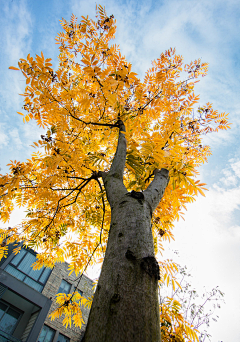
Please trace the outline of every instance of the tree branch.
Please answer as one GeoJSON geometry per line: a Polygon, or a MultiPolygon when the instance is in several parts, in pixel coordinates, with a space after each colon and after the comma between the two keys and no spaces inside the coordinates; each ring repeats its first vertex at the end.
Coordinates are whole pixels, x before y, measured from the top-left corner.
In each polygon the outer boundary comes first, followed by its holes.
{"type": "Polygon", "coordinates": [[[163,169],[159,170],[157,168],[154,172],[154,176],[155,176],[153,180],[148,187],[143,193],[145,198],[149,203],[152,209],[152,213],[155,210],[159,203],[164,193],[166,187],[167,187],[169,180],[169,175],[168,177],[169,172],[167,169],[163,169]]]}
{"type": "Polygon", "coordinates": [[[109,175],[114,175],[118,178],[122,178],[120,179],[123,180],[123,174],[125,166],[126,160],[126,141],[125,134],[122,132],[126,132],[125,125],[120,119],[117,123],[117,124],[119,128],[119,133],[117,149],[109,172],[109,175]]]}
{"type": "Polygon", "coordinates": [[[119,128],[119,133],[117,149],[109,172],[99,172],[99,175],[102,177],[108,200],[112,208],[116,200],[120,196],[125,194],[128,192],[126,188],[123,183],[123,174],[125,166],[126,160],[126,140],[124,132],[125,132],[125,127],[124,123],[120,119],[116,124],[119,128]]]}

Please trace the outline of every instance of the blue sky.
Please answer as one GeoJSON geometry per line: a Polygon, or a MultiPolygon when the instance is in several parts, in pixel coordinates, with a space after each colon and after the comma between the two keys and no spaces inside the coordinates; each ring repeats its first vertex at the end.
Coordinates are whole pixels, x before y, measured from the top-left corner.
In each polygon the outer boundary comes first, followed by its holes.
{"type": "MultiPolygon", "coordinates": [[[[239,0],[224,1],[220,0],[207,0],[129,1],[104,0],[100,3],[106,6],[107,14],[116,16],[118,28],[115,42],[120,44],[122,52],[133,65],[133,69],[142,77],[151,64],[151,60],[156,58],[169,47],[175,47],[178,54],[182,54],[186,63],[200,57],[209,64],[209,73],[197,86],[196,92],[200,94],[201,103],[211,102],[216,110],[230,112],[231,130],[210,135],[204,141],[212,146],[213,155],[209,158],[209,162],[200,168],[201,178],[207,184],[209,190],[205,198],[199,197],[195,203],[189,206],[184,220],[176,224],[175,235],[176,241],[170,245],[171,249],[179,250],[181,263],[188,266],[193,276],[193,283],[198,288],[205,285],[209,289],[218,285],[222,291],[226,293],[226,303],[219,313],[220,317],[218,323],[212,323],[212,342],[234,342],[240,340],[240,297],[238,289],[240,285],[240,216],[239,212],[240,202],[240,146],[239,142],[240,110],[240,99],[239,95],[240,85],[240,7],[239,0]]],[[[95,1],[55,0],[0,0],[1,29],[0,72],[0,166],[3,173],[7,171],[6,165],[10,159],[24,160],[29,157],[32,151],[30,146],[33,140],[37,140],[40,131],[33,122],[22,124],[22,118],[16,112],[21,110],[22,105],[21,98],[18,94],[24,91],[24,78],[19,72],[8,70],[9,65],[17,66],[18,58],[25,58],[28,53],[35,55],[43,51],[45,57],[52,58],[56,66],[58,50],[54,38],[61,29],[59,21],[64,16],[68,21],[72,13],[79,17],[83,15],[95,16],[95,1]]],[[[17,211],[12,220],[19,220],[21,212],[17,211]]],[[[166,251],[167,255],[172,256],[171,251],[166,251]]]]}

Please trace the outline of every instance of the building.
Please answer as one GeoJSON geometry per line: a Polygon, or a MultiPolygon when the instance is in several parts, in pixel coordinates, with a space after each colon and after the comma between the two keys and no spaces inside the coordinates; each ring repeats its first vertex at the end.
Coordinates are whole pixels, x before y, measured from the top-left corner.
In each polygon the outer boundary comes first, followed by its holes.
{"type": "MultiPolygon", "coordinates": [[[[84,296],[88,298],[93,294],[93,283],[88,277],[83,276],[79,284],[74,274],[68,275],[68,263],[57,263],[52,270],[44,267],[39,270],[33,270],[31,266],[36,261],[36,253],[29,249],[23,249],[16,255],[12,254],[13,246],[9,246],[8,258],[0,260],[0,342],[80,342],[84,332],[84,326],[81,330],[73,325],[66,329],[62,324],[62,318],[51,321],[48,317],[51,312],[56,308],[55,297],[57,293],[70,293],[77,289],[84,296]]],[[[86,322],[89,313],[87,308],[82,308],[84,321],[86,322]]]]}

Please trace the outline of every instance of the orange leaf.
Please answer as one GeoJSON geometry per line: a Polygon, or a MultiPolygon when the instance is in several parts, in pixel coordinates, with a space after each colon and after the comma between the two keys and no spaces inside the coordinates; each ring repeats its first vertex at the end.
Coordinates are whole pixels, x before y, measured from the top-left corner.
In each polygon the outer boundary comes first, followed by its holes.
{"type": "Polygon", "coordinates": [[[21,70],[19,68],[12,66],[10,66],[9,69],[14,70],[21,70]]]}

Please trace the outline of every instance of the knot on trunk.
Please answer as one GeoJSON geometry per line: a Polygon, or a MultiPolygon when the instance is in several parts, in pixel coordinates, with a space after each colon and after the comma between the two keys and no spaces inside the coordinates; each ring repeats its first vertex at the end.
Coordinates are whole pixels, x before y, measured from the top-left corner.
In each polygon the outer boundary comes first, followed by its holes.
{"type": "Polygon", "coordinates": [[[147,257],[142,258],[141,264],[140,265],[141,269],[151,276],[151,277],[154,276],[156,280],[160,280],[160,271],[158,263],[154,256],[149,256],[147,257]]]}
{"type": "Polygon", "coordinates": [[[145,195],[141,192],[137,192],[133,190],[132,189],[131,193],[128,194],[128,196],[132,196],[130,197],[137,199],[140,204],[143,204],[144,196],[145,195]]]}
{"type": "Polygon", "coordinates": [[[125,254],[125,255],[127,259],[132,261],[136,260],[136,256],[134,255],[132,251],[128,250],[127,251],[125,254]]]}
{"type": "Polygon", "coordinates": [[[114,294],[111,299],[111,303],[116,303],[120,301],[120,295],[118,293],[114,293],[114,294]]]}

